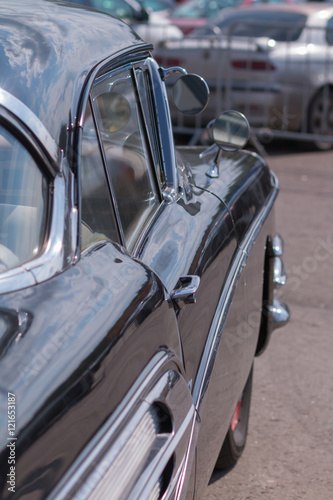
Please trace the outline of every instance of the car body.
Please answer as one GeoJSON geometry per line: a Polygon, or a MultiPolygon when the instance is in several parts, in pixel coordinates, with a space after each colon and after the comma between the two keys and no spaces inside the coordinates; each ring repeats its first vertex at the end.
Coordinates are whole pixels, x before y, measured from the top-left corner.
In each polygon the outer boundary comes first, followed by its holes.
{"type": "Polygon", "coordinates": [[[74,3],[88,8],[92,8],[119,18],[128,24],[146,41],[157,45],[158,43],[167,39],[179,39],[183,37],[181,30],[177,27],[171,24],[167,19],[172,5],[171,1],[164,0],[142,2],[135,0],[114,0],[106,2],[102,0],[67,0],[71,3],[74,3]]]}
{"type": "Polygon", "coordinates": [[[238,426],[241,401],[249,403],[253,359],[266,349],[272,330],[288,321],[289,311],[275,295],[275,288],[285,282],[282,260],[282,241],[275,231],[273,206],[278,192],[278,180],[261,157],[248,151],[208,151],[198,147],[175,149],[164,80],[169,72],[159,67],[151,55],[151,48],[121,20],[67,3],[47,0],[16,0],[0,7],[1,28],[0,155],[1,190],[0,195],[0,383],[0,494],[2,499],[106,499],[201,498],[226,436],[233,437],[241,429],[245,444],[246,430],[238,426]],[[221,173],[210,171],[214,160],[221,173]]]}
{"type": "Polygon", "coordinates": [[[180,28],[185,35],[190,34],[193,30],[202,26],[209,20],[213,20],[226,9],[227,10],[239,7],[248,7],[254,5],[265,4],[271,2],[275,4],[284,3],[288,4],[293,2],[293,0],[219,0],[212,2],[207,2],[200,0],[187,0],[173,10],[170,15],[170,23],[180,28]]]}
{"type": "Polygon", "coordinates": [[[159,48],[155,54],[160,63],[164,64],[165,59],[174,60],[176,64],[183,65],[193,72],[200,71],[207,81],[214,95],[202,116],[202,123],[207,123],[220,108],[230,107],[245,113],[253,128],[317,134],[316,144],[323,149],[331,147],[331,142],[324,142],[325,136],[330,137],[333,132],[333,97],[332,93],[333,73],[332,57],[333,53],[332,41],[333,9],[329,4],[313,3],[304,4],[255,6],[248,9],[238,9],[223,16],[183,41],[166,43],[163,48],[159,48]]]}

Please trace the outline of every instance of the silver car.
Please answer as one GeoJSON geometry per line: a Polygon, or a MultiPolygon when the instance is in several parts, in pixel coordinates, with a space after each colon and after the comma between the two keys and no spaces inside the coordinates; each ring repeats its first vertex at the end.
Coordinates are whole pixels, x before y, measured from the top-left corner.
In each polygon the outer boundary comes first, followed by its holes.
{"type": "MultiPolygon", "coordinates": [[[[333,132],[333,33],[333,7],[326,4],[305,3],[303,4],[253,6],[247,9],[235,9],[197,31],[195,35],[179,41],[169,41],[156,50],[155,56],[162,65],[171,62],[176,65],[185,66],[189,71],[203,75],[209,84],[212,94],[209,106],[202,114],[200,124],[204,125],[220,111],[233,108],[245,113],[251,124],[258,133],[268,129],[274,133],[294,137],[296,132],[303,134],[304,139],[311,137],[318,147],[322,149],[330,148],[333,144],[329,139],[333,132]]],[[[185,127],[194,126],[190,119],[181,123],[185,127]]]]}

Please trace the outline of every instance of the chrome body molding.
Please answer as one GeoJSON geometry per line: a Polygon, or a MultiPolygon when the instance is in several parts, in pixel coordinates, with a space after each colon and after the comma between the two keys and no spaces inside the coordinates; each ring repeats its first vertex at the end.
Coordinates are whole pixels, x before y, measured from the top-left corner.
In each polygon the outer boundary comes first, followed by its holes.
{"type": "Polygon", "coordinates": [[[271,172],[272,190],[270,195],[256,217],[239,246],[236,252],[220,297],[210,329],[198,372],[198,376],[195,383],[193,391],[193,399],[197,410],[200,414],[200,407],[206,391],[208,387],[218,349],[221,339],[223,330],[235,290],[243,269],[245,266],[250,251],[259,233],[271,210],[278,194],[279,188],[278,178],[271,172]]]}
{"type": "Polygon", "coordinates": [[[170,112],[169,109],[168,98],[165,85],[161,85],[161,77],[158,65],[154,59],[148,58],[145,62],[149,69],[152,80],[152,88],[155,100],[156,109],[156,113],[159,118],[159,138],[163,152],[163,158],[162,156],[164,174],[165,176],[165,187],[163,190],[163,198],[168,202],[176,200],[178,196],[178,185],[177,166],[170,112]]]}
{"type": "Polygon", "coordinates": [[[25,104],[5,90],[0,88],[0,105],[16,117],[21,122],[30,129],[30,130],[40,142],[47,153],[53,161],[53,166],[59,170],[59,153],[55,142],[52,138],[50,134],[42,123],[38,118],[25,104]]]}
{"type": "Polygon", "coordinates": [[[170,498],[177,486],[185,464],[190,441],[195,413],[193,402],[187,383],[181,374],[169,365],[175,362],[174,354],[167,351],[160,351],[150,362],[123,401],[76,461],[58,486],[48,498],[49,500],[74,498],[80,500],[93,500],[103,498],[112,490],[112,498],[145,499],[159,498],[159,485],[165,469],[172,463],[173,475],[163,498],[170,498]],[[158,405],[167,409],[161,418],[161,430],[148,415],[158,405]],[[116,476],[122,473],[122,481],[115,484],[116,476]]]}

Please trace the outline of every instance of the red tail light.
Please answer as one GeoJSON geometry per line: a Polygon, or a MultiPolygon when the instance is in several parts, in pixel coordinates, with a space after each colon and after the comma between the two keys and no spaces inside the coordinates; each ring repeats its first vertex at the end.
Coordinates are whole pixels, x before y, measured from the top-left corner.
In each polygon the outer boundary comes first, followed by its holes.
{"type": "Polygon", "coordinates": [[[156,56],[155,59],[158,64],[163,66],[166,67],[178,66],[182,66],[183,64],[182,60],[174,58],[166,57],[165,58],[163,57],[156,56]]]}
{"type": "Polygon", "coordinates": [[[276,69],[274,65],[272,63],[265,61],[255,61],[239,60],[237,61],[232,61],[232,66],[237,69],[246,69],[257,70],[268,71],[272,71],[276,69]]]}

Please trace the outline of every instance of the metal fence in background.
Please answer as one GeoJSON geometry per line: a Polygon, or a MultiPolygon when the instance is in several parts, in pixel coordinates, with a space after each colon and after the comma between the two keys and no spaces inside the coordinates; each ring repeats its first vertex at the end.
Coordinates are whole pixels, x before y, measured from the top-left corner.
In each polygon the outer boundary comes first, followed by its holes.
{"type": "MultiPolygon", "coordinates": [[[[189,72],[199,74],[205,78],[211,91],[209,104],[201,114],[194,117],[189,117],[177,112],[170,99],[173,124],[176,133],[190,135],[190,143],[195,144],[201,137],[208,122],[225,110],[233,109],[243,112],[250,122],[252,131],[264,146],[275,137],[314,142],[321,149],[329,149],[333,144],[333,33],[331,28],[311,27],[301,30],[301,35],[295,40],[295,27],[279,26],[280,31],[286,35],[278,35],[282,41],[276,41],[271,37],[235,36],[240,25],[234,25],[227,36],[208,35],[192,37],[188,36],[180,40],[168,40],[157,45],[153,54],[161,66],[182,66],[189,72]]],[[[172,81],[167,79],[166,83],[170,92],[172,81]]],[[[261,24],[250,23],[255,29],[261,24]]],[[[277,30],[276,23],[271,29],[277,30]]]]}

